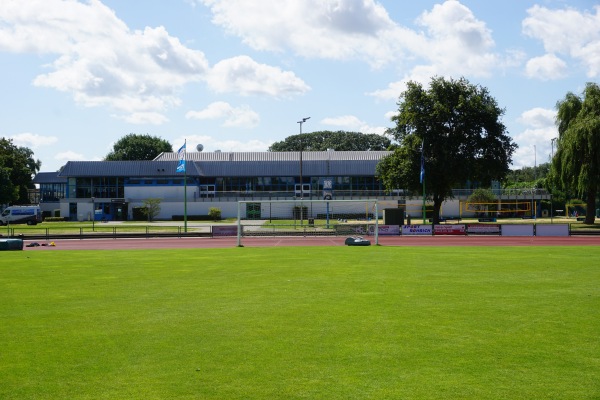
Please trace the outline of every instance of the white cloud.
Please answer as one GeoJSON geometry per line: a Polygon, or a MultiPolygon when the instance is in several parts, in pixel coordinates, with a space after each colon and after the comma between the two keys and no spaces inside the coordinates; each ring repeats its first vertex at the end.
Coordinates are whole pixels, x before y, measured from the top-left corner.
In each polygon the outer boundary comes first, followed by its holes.
{"type": "Polygon", "coordinates": [[[79,153],[71,151],[67,151],[56,154],[54,158],[55,160],[64,161],[84,161],[89,160],[89,158],[79,153]]]}
{"type": "Polygon", "coordinates": [[[558,136],[557,129],[555,125],[555,118],[556,112],[552,110],[540,108],[535,108],[521,113],[519,120],[525,127],[523,131],[513,137],[514,141],[519,145],[513,156],[513,168],[520,168],[526,166],[533,167],[536,163],[539,164],[549,162],[552,150],[552,139],[558,136]]]}
{"type": "Polygon", "coordinates": [[[287,97],[307,92],[311,88],[292,72],[288,71],[282,71],[280,68],[258,63],[247,56],[238,56],[218,62],[212,69],[207,80],[209,87],[217,93],[237,93],[244,96],[253,95],[266,95],[276,97],[287,97]]]}
{"type": "Polygon", "coordinates": [[[310,88],[292,72],[255,62],[249,57],[236,57],[221,61],[211,69],[203,53],[185,46],[162,27],[147,27],[142,30],[131,31],[112,11],[98,0],[92,0],[87,3],[59,0],[31,1],[6,0],[0,8],[0,50],[43,54],[57,57],[53,62],[45,66],[49,70],[33,79],[33,85],[70,93],[77,103],[89,107],[109,107],[115,111],[115,117],[136,124],[161,124],[167,121],[165,114],[169,109],[180,105],[179,93],[185,85],[194,82],[206,81],[209,87],[218,93],[231,92],[247,95],[257,94],[282,98],[305,92],[310,88]]]}
{"type": "Polygon", "coordinates": [[[548,109],[540,108],[533,108],[522,113],[519,120],[522,124],[530,126],[534,128],[541,128],[554,127],[556,115],[556,111],[548,109]]]}
{"type": "Polygon", "coordinates": [[[88,107],[103,106],[110,107],[121,113],[133,114],[121,118],[135,122],[142,119],[146,123],[162,123],[166,119],[157,117],[155,113],[164,113],[171,107],[178,105],[177,93],[187,83],[201,80],[209,66],[202,52],[185,47],[162,27],[151,28],[147,27],[142,31],[132,31],[107,7],[98,0],[86,2],[56,0],[32,1],[5,0],[0,10],[0,49],[16,52],[33,52],[57,57],[47,68],[49,72],[36,76],[32,83],[36,86],[53,88],[60,91],[71,93],[76,102],[88,107]],[[145,113],[152,118],[140,118],[145,113]]]}
{"type": "Polygon", "coordinates": [[[400,80],[390,83],[387,88],[374,91],[368,94],[384,100],[398,99],[399,95],[406,89],[406,83],[412,81],[427,85],[433,76],[459,77],[464,76],[489,77],[494,70],[511,67],[518,65],[523,57],[521,52],[512,51],[502,56],[493,51],[495,44],[490,30],[483,21],[476,18],[469,8],[454,0],[448,0],[441,4],[435,5],[432,9],[421,14],[416,20],[417,24],[424,28],[425,32],[419,34],[419,38],[414,45],[409,47],[411,54],[420,62],[404,75],[400,80]]]}
{"type": "Polygon", "coordinates": [[[571,8],[552,10],[542,6],[536,5],[527,10],[529,16],[522,22],[523,33],[542,42],[547,53],[559,54],[571,57],[582,64],[587,70],[588,77],[597,77],[600,73],[600,6],[594,6],[595,13],[585,11],[581,12],[571,8]]]}
{"type": "Polygon", "coordinates": [[[299,1],[291,0],[264,0],[258,1],[236,0],[197,0],[211,9],[213,16],[212,22],[220,26],[230,34],[240,37],[244,43],[257,50],[278,52],[289,50],[300,56],[342,60],[359,59],[377,67],[390,62],[401,54],[402,48],[417,39],[417,35],[410,30],[400,27],[391,20],[384,7],[373,0],[342,0],[332,1],[310,0],[299,1]]]}
{"type": "Polygon", "coordinates": [[[15,145],[29,148],[34,149],[45,146],[51,145],[57,142],[58,138],[55,136],[45,136],[37,134],[27,132],[14,135],[10,137],[13,141],[15,145]]]}
{"type": "Polygon", "coordinates": [[[205,109],[197,111],[190,111],[186,113],[186,118],[191,119],[207,120],[208,119],[225,119],[223,126],[230,127],[243,127],[248,128],[257,126],[260,121],[259,115],[246,105],[239,107],[234,107],[225,102],[214,102],[207,106],[205,109]]]}
{"type": "Polygon", "coordinates": [[[374,127],[370,126],[366,123],[355,116],[349,115],[344,116],[332,117],[325,118],[319,122],[325,125],[333,126],[339,129],[364,133],[373,134],[373,133],[382,135],[386,131],[387,127],[374,127]]]}
{"type": "Polygon", "coordinates": [[[567,64],[560,58],[553,54],[547,54],[540,57],[535,57],[529,60],[526,64],[526,76],[546,81],[547,80],[552,80],[559,79],[567,75],[567,64]]]}

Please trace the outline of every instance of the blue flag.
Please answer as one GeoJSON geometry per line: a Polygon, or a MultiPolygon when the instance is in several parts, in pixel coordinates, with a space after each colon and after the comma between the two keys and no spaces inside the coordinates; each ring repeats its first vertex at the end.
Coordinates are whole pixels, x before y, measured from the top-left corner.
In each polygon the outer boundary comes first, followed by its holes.
{"type": "Polygon", "coordinates": [[[178,150],[178,155],[179,163],[176,169],[177,174],[178,173],[185,173],[186,171],[186,162],[185,158],[186,148],[186,144],[184,141],[184,145],[178,150]]]}
{"type": "Polygon", "coordinates": [[[425,162],[424,157],[424,151],[423,149],[424,141],[422,142],[421,151],[421,159],[420,178],[420,183],[423,183],[425,175],[425,171],[424,166],[425,162]]]}

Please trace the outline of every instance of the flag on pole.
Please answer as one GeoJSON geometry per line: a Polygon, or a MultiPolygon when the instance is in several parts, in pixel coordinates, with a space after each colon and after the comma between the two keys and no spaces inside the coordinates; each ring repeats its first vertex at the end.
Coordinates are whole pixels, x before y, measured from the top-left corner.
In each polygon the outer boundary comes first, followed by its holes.
{"type": "Polygon", "coordinates": [[[425,174],[424,163],[424,152],[423,147],[424,141],[422,142],[421,151],[421,159],[420,178],[420,183],[423,183],[425,174]]]}
{"type": "Polygon", "coordinates": [[[186,144],[184,141],[184,145],[178,150],[178,155],[179,163],[176,169],[177,174],[178,173],[185,173],[186,171],[186,162],[185,158],[186,148],[186,144]]]}

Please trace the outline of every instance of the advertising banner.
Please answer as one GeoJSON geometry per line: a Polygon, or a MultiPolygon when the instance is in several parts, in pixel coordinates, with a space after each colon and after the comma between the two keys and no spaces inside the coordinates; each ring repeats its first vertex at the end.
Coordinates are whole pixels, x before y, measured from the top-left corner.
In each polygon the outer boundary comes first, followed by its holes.
{"type": "Polygon", "coordinates": [[[536,224],[536,236],[557,236],[566,237],[570,235],[569,230],[569,224],[536,224]]]}
{"type": "Polygon", "coordinates": [[[406,236],[415,235],[430,235],[430,237],[433,233],[433,229],[432,225],[403,225],[402,228],[402,235],[408,235],[406,236]]]}
{"type": "Polygon", "coordinates": [[[231,236],[237,236],[237,226],[233,225],[228,225],[230,226],[212,226],[212,236],[214,237],[231,236]]]}
{"type": "MultiPolygon", "coordinates": [[[[400,226],[398,225],[378,225],[378,235],[385,236],[389,236],[400,235],[400,226]]],[[[369,226],[369,235],[374,235],[374,231],[375,227],[373,225],[369,226]]]]}
{"type": "Polygon", "coordinates": [[[468,224],[467,227],[467,234],[472,235],[500,235],[500,224],[468,224]]]}
{"type": "Polygon", "coordinates": [[[534,236],[534,224],[517,224],[513,225],[507,224],[502,225],[502,236],[534,236]]]}
{"type": "Polygon", "coordinates": [[[456,224],[448,225],[450,224],[446,225],[434,225],[434,235],[466,235],[466,231],[465,226],[464,224],[456,224]]]}

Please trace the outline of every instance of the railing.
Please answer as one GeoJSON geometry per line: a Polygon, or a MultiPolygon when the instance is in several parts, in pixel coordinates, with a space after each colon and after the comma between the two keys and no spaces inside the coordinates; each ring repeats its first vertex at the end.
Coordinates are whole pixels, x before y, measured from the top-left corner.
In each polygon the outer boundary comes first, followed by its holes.
{"type": "Polygon", "coordinates": [[[8,238],[21,238],[27,240],[42,240],[73,239],[140,238],[169,237],[212,237],[213,233],[213,226],[196,226],[192,228],[188,227],[187,233],[184,226],[152,226],[130,227],[123,226],[99,227],[85,226],[87,227],[71,228],[12,227],[2,228],[2,235],[6,232],[8,238]]]}

